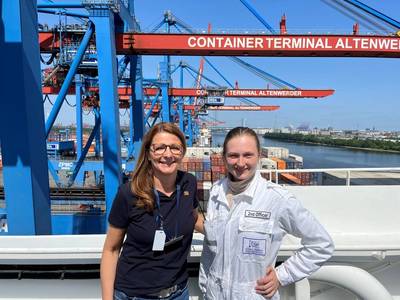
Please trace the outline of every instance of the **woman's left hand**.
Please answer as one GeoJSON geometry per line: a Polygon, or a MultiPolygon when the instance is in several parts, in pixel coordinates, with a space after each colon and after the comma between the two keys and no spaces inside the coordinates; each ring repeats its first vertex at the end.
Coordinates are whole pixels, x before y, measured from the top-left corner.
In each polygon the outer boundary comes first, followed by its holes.
{"type": "Polygon", "coordinates": [[[280,283],[277,277],[276,271],[275,271],[274,267],[270,266],[269,266],[266,271],[266,275],[264,277],[257,280],[257,286],[255,287],[256,293],[260,294],[267,298],[271,298],[276,292],[280,286],[280,283]]]}
{"type": "Polygon", "coordinates": [[[195,220],[195,230],[203,234],[204,234],[204,218],[202,214],[199,214],[197,209],[195,209],[194,208],[193,213],[195,220]]]}

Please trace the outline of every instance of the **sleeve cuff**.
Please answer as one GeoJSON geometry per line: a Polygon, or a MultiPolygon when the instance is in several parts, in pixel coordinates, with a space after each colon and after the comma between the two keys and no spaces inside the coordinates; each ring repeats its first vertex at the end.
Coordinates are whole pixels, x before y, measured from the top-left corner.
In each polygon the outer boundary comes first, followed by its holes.
{"type": "Polygon", "coordinates": [[[293,281],[290,275],[287,271],[283,263],[276,268],[277,277],[281,285],[282,286],[286,286],[292,283],[293,283],[293,281]]]}

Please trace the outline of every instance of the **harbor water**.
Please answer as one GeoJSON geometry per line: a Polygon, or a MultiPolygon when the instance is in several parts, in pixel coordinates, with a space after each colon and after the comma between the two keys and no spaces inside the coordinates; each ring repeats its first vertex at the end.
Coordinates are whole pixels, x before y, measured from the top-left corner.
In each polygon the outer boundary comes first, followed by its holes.
{"type": "MultiPolygon", "coordinates": [[[[307,169],[322,168],[365,168],[396,167],[400,167],[400,154],[384,152],[379,152],[363,150],[344,148],[302,144],[296,143],[273,140],[264,138],[260,134],[259,138],[262,146],[269,147],[280,147],[289,148],[289,153],[302,156],[304,160],[303,168],[307,169]]],[[[221,133],[214,133],[212,137],[213,145],[215,146],[222,145],[224,140],[225,134],[221,133]]]]}

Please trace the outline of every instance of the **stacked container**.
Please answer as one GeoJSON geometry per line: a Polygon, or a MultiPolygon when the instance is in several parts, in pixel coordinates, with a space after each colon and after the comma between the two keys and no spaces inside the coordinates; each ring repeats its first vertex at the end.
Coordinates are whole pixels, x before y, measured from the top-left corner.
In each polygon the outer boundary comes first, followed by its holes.
{"type": "Polygon", "coordinates": [[[289,151],[287,148],[279,147],[262,147],[261,151],[261,155],[264,157],[271,158],[273,157],[281,159],[285,159],[289,157],[289,151]]]}
{"type": "Polygon", "coordinates": [[[303,157],[298,155],[293,154],[289,154],[289,158],[295,159],[297,161],[303,163],[303,157]]]}
{"type": "Polygon", "coordinates": [[[197,185],[197,198],[199,202],[199,209],[204,212],[208,209],[207,208],[210,192],[212,186],[212,182],[210,181],[204,181],[202,182],[198,182],[197,185]]]}
{"type": "Polygon", "coordinates": [[[211,155],[211,161],[212,177],[212,181],[215,182],[225,177],[226,175],[226,170],[225,165],[223,161],[222,155],[223,154],[215,153],[211,155]]]}
{"type": "Polygon", "coordinates": [[[204,157],[205,158],[189,157],[184,157],[181,163],[180,168],[182,170],[188,172],[192,174],[196,177],[197,181],[211,181],[212,176],[211,175],[211,165],[210,158],[204,157]]]}
{"type": "Polygon", "coordinates": [[[314,172],[302,172],[298,173],[294,173],[294,175],[300,179],[300,184],[303,185],[318,185],[320,182],[320,173],[314,172]]]}
{"type": "Polygon", "coordinates": [[[283,160],[279,158],[275,157],[271,157],[272,160],[276,162],[277,166],[277,169],[282,170],[286,169],[286,162],[283,160]]]}
{"type": "Polygon", "coordinates": [[[262,157],[260,160],[260,164],[259,168],[263,170],[267,169],[268,170],[273,169],[277,169],[277,163],[276,161],[269,158],[262,157]]]}
{"type": "Polygon", "coordinates": [[[302,161],[299,161],[293,158],[289,157],[285,159],[284,160],[286,165],[286,169],[301,169],[303,168],[303,164],[302,161]]]}
{"type": "MultiPolygon", "coordinates": [[[[226,170],[222,154],[222,148],[200,147],[189,147],[180,166],[181,170],[191,173],[197,178],[197,196],[200,206],[200,210],[206,211],[210,191],[212,184],[226,176],[226,170]]],[[[259,168],[263,170],[272,170],[297,169],[302,168],[302,157],[295,155],[289,155],[288,149],[279,147],[264,147],[262,150],[262,155],[259,168]]],[[[279,178],[280,181],[286,181],[291,184],[311,185],[318,183],[318,177],[313,173],[301,172],[303,173],[285,173],[288,175],[279,178]]],[[[270,173],[262,173],[262,176],[270,181],[270,173]]],[[[271,180],[275,182],[275,172],[272,172],[272,176],[271,180]]]]}
{"type": "Polygon", "coordinates": [[[197,197],[200,205],[200,209],[205,211],[206,209],[209,196],[209,192],[214,182],[225,176],[225,169],[222,158],[222,148],[200,147],[191,147],[188,148],[180,166],[180,169],[194,175],[197,180],[197,197]]]}
{"type": "MultiPolygon", "coordinates": [[[[277,162],[269,158],[263,157],[260,160],[259,169],[264,170],[273,170],[277,169],[277,162]]],[[[261,172],[261,176],[268,180],[270,180],[270,173],[263,172],[262,174],[261,172]]],[[[275,173],[274,174],[273,172],[272,177],[275,177],[275,173]]]]}
{"type": "Polygon", "coordinates": [[[293,173],[295,172],[291,173],[287,173],[288,175],[296,177],[299,180],[297,181],[296,179],[296,183],[300,185],[316,185],[320,184],[320,173],[312,172],[299,172],[293,173]]]}

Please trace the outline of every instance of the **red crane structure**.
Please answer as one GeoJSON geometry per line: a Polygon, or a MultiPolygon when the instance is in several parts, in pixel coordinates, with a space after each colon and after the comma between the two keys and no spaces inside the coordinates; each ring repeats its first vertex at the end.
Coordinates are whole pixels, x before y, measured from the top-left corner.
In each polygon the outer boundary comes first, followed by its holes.
{"type": "MultiPolygon", "coordinates": [[[[116,50],[118,54],[132,55],[136,54],[167,55],[220,56],[266,56],[289,57],[313,56],[318,57],[379,57],[396,58],[400,57],[400,40],[398,36],[379,36],[349,35],[293,35],[285,34],[281,35],[217,34],[203,34],[185,33],[179,34],[147,33],[121,33],[116,35],[116,50]]],[[[39,32],[40,49],[42,53],[54,53],[59,45],[59,36],[52,32],[39,32]]],[[[65,38],[72,38],[77,34],[82,35],[82,32],[68,32],[65,38]]]]}
{"type": "MultiPolygon", "coordinates": [[[[296,90],[284,89],[223,89],[221,96],[229,98],[241,97],[256,98],[321,98],[329,96],[334,93],[334,89],[318,90],[306,90],[300,89],[296,90]]],[[[169,88],[169,96],[178,97],[206,97],[210,94],[210,90],[206,89],[188,88],[169,88]]],[[[131,96],[132,92],[130,87],[118,87],[118,93],[121,100],[129,100],[129,96],[131,96]]],[[[42,89],[43,94],[58,94],[60,88],[52,86],[44,86],[42,89]]],[[[155,96],[159,93],[160,89],[156,88],[144,88],[144,96],[155,96]]],[[[86,90],[93,92],[97,92],[100,90],[96,87],[91,87],[86,90]]],[[[72,86],[67,94],[75,94],[75,90],[72,86]]]]}

